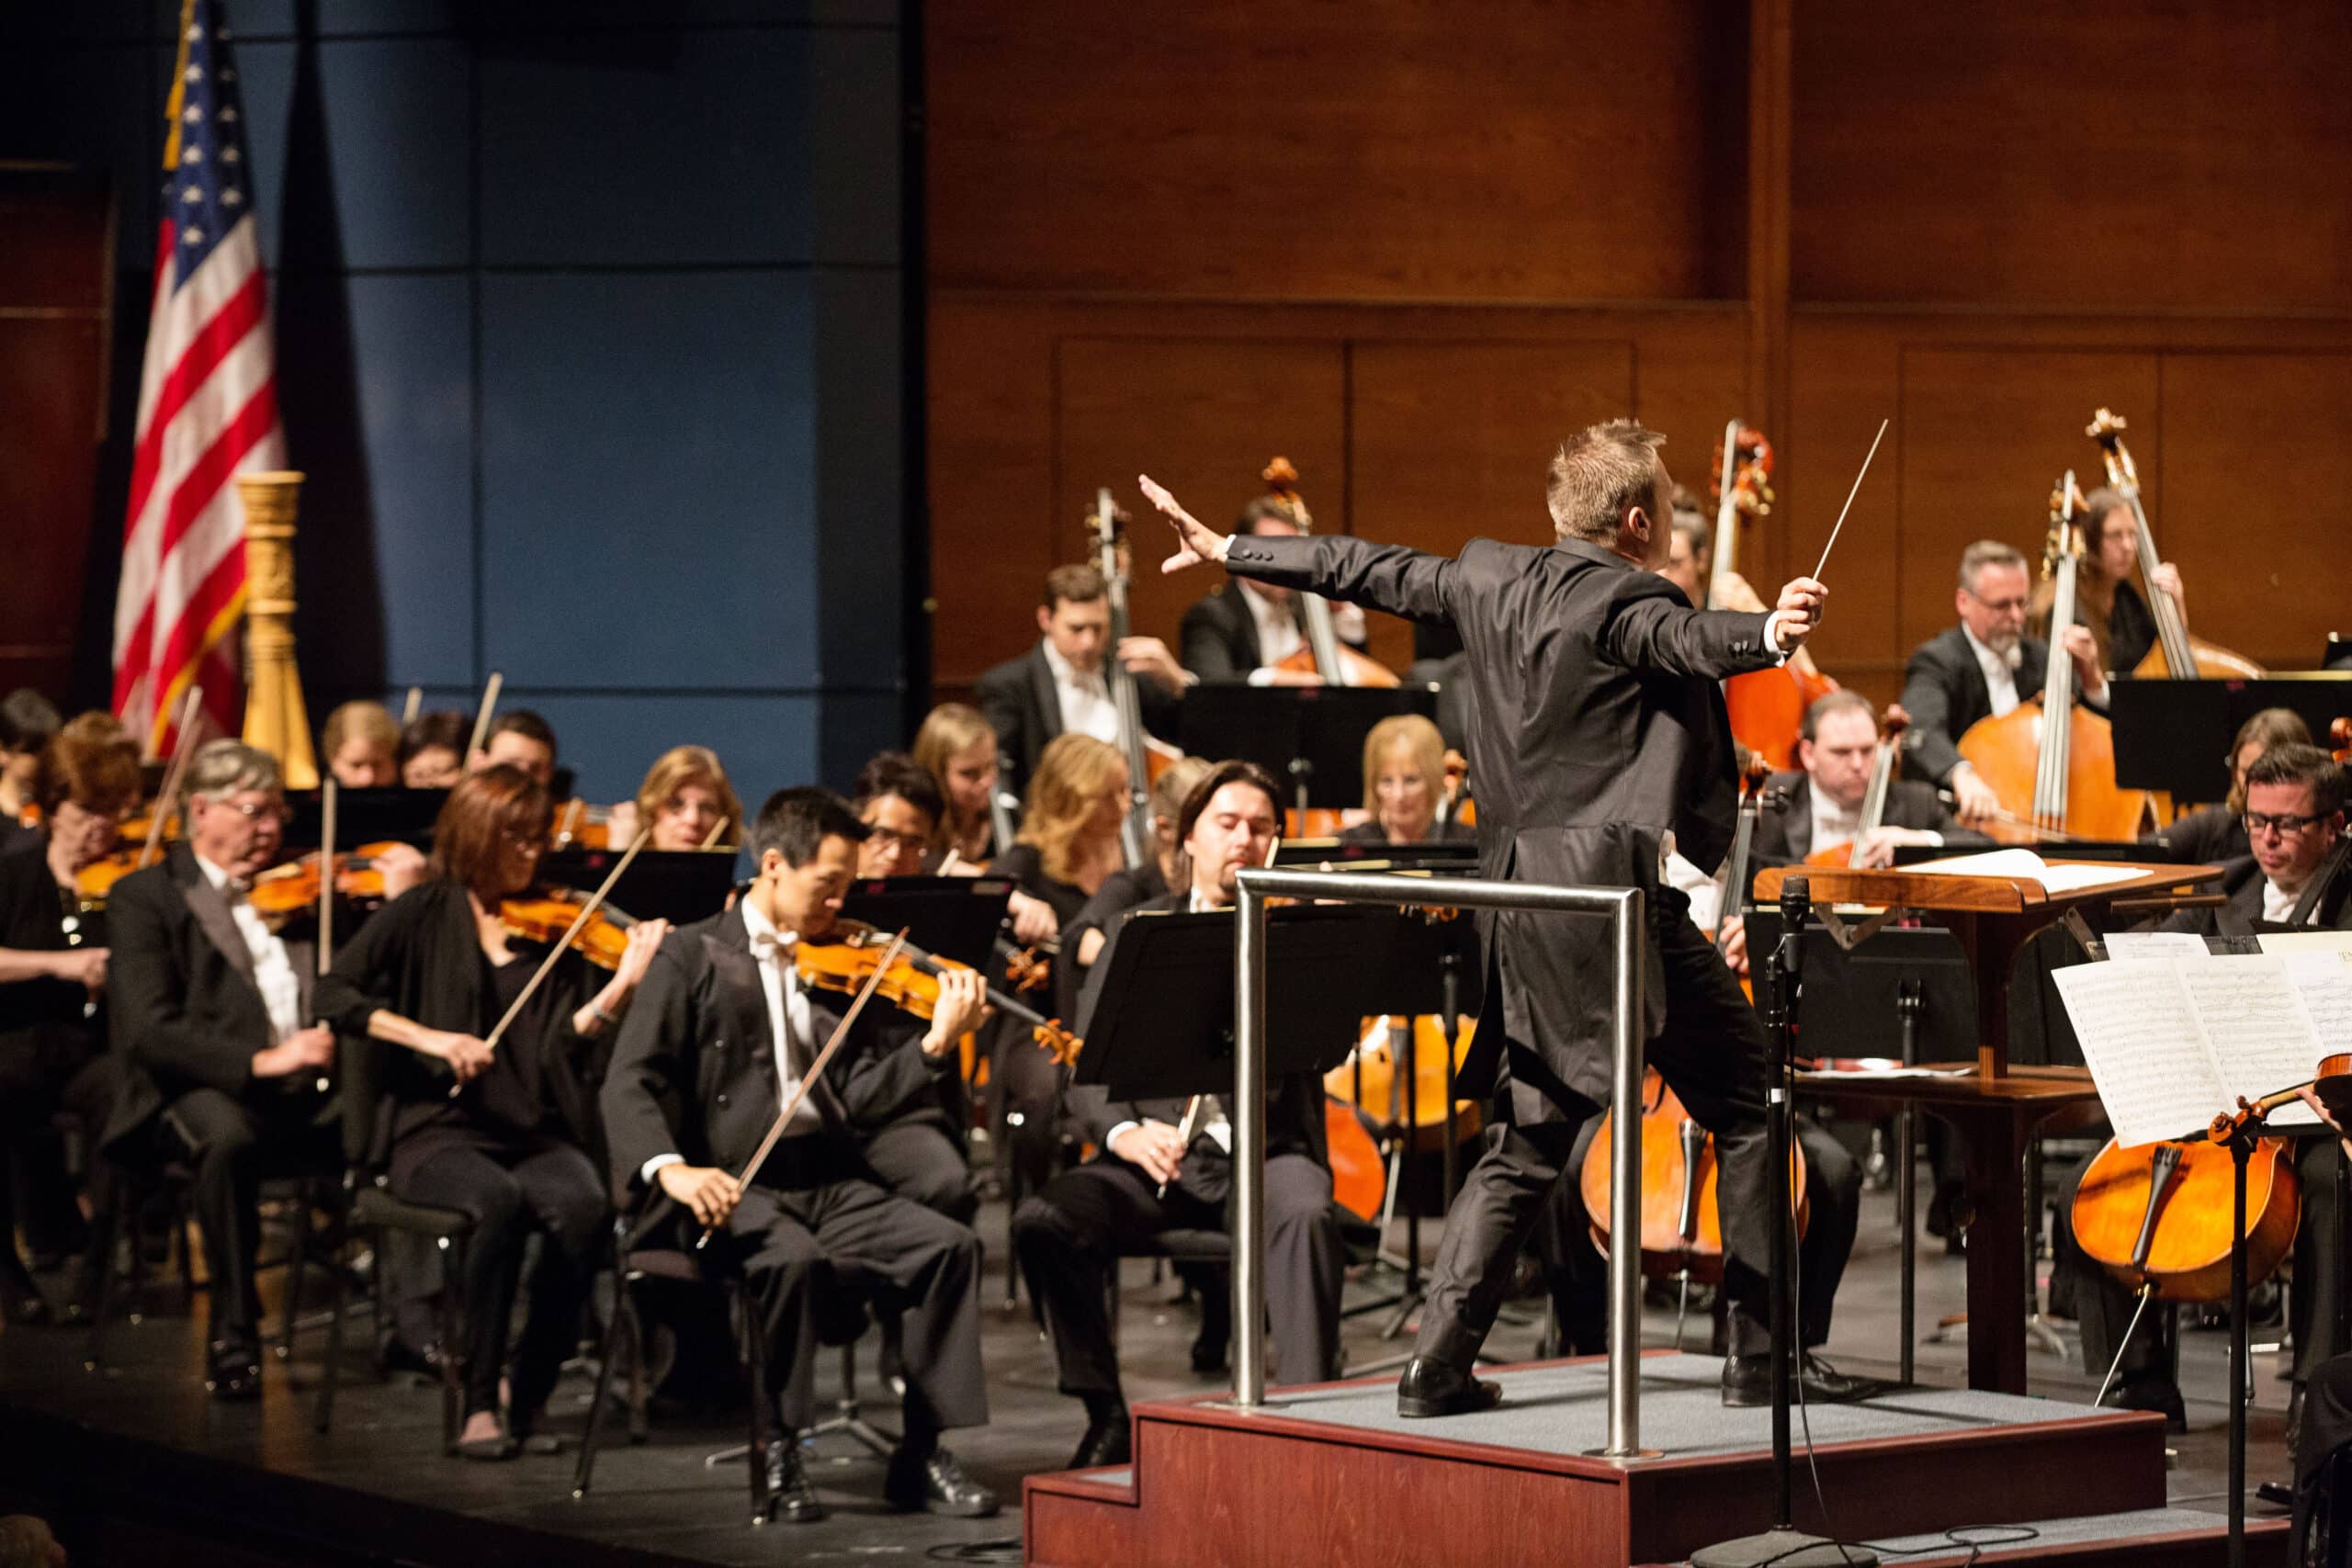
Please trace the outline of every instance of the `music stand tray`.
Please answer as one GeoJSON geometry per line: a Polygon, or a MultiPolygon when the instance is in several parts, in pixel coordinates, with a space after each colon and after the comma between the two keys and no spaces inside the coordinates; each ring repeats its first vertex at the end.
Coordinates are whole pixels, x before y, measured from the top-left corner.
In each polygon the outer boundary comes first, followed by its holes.
{"type": "MultiPolygon", "coordinates": [[[[729,889],[733,886],[737,854],[733,850],[639,852],[607,897],[610,907],[639,919],[662,919],[679,926],[704,919],[724,908],[729,889]]],[[[614,863],[626,852],[626,846],[607,849],[571,848],[547,852],[539,862],[539,876],[544,883],[585,892],[599,886],[614,863]]]]}
{"type": "Polygon", "coordinates": [[[910,942],[933,953],[989,974],[1013,883],[1002,877],[908,876],[862,879],[852,884],[843,900],[842,915],[892,933],[906,928],[910,942]]]}
{"type": "Polygon", "coordinates": [[[1303,781],[1308,807],[1342,808],[1362,805],[1362,747],[1372,728],[1385,718],[1411,712],[1434,719],[1437,687],[1427,685],[1387,688],[1326,686],[1255,686],[1241,682],[1202,682],[1187,691],[1182,707],[1182,746],[1188,754],[1216,758],[1238,758],[1260,763],[1296,791],[1303,781]]]}
{"type": "MultiPolygon", "coordinates": [[[[337,794],[337,852],[348,852],[359,844],[395,840],[429,851],[434,826],[449,792],[446,789],[376,788],[339,788],[337,794]]],[[[317,849],[322,840],[323,790],[290,792],[285,796],[289,814],[283,840],[289,852],[317,849]]]]}

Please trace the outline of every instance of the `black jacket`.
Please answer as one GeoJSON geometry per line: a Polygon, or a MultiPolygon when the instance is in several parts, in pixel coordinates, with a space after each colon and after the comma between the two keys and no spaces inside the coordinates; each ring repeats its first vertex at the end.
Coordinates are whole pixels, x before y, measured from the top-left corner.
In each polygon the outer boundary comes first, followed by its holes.
{"type": "MultiPolygon", "coordinates": [[[[1767,782],[1768,790],[1786,792],[1789,803],[1781,809],[1762,813],[1750,851],[1758,864],[1798,863],[1814,851],[1809,775],[1798,770],[1773,774],[1767,782]]],[[[1883,821],[1886,826],[1941,832],[1948,847],[1956,850],[1987,847],[1993,840],[1979,833],[1962,828],[1950,809],[1939,799],[1932,786],[1916,780],[1890,780],[1883,821]]]]}
{"type": "MultiPolygon", "coordinates": [[[[2115,673],[2131,674],[2156,644],[2158,629],[2151,606],[2132,582],[2125,581],[2114,583],[2108,621],[2108,668],[2115,673]]],[[[2078,612],[2078,618],[2086,621],[2087,609],[2078,612]]]]}
{"type": "MultiPolygon", "coordinates": [[[[1919,778],[1944,784],[1959,758],[1957,743],[1973,724],[1992,715],[1992,700],[1985,678],[1963,627],[1955,625],[1920,646],[1909,659],[1901,703],[1912,720],[1906,739],[1911,769],[1919,778]]],[[[2020,703],[2041,695],[2048,655],[2048,644],[2030,637],[2020,640],[2020,662],[2014,675],[2020,703]]]]}
{"type": "MultiPolygon", "coordinates": [[[[1264,662],[1255,620],[1238,587],[1221,586],[1188,608],[1181,621],[1181,660],[1186,669],[1204,682],[1243,682],[1264,662]]],[[[1291,617],[1305,637],[1304,616],[1295,600],[1291,606],[1291,617]]]]}
{"type": "Polygon", "coordinates": [[[2241,813],[2222,805],[2203,807],[2183,815],[2167,827],[2143,836],[2143,841],[2162,843],[2175,863],[2186,864],[2219,864],[2253,854],[2241,813]]]}
{"type": "MultiPolygon", "coordinates": [[[[1328,1143],[1324,1124],[1324,1093],[1321,1079],[1311,1073],[1292,1075],[1270,1084],[1267,1111],[1267,1155],[1303,1154],[1328,1167],[1328,1143]]],[[[1069,1091],[1070,1111],[1089,1140],[1102,1147],[1109,1133],[1122,1122],[1152,1119],[1181,1126],[1187,1102],[1182,1097],[1114,1101],[1101,1085],[1080,1085],[1069,1091]]],[[[1110,942],[1090,975],[1080,1007],[1081,1039],[1090,1033],[1097,1013],[1116,1001],[1101,995],[1121,935],[1139,916],[1185,910],[1190,905],[1190,889],[1153,899],[1104,922],[1110,942]]],[[[1181,1185],[1209,1201],[1221,1201],[1229,1184],[1229,1159],[1210,1141],[1199,1140],[1186,1156],[1181,1185]]]]}
{"type": "MultiPolygon", "coordinates": [[[[1695,611],[1673,584],[1599,546],[1573,539],[1544,548],[1474,539],[1455,559],[1348,538],[1239,536],[1231,541],[1227,569],[1419,620],[1450,621],[1464,638],[1471,703],[1469,771],[1477,790],[1481,874],[1542,884],[1658,887],[1662,841],[1671,830],[1682,854],[1703,871],[1716,868],[1732,837],[1736,801],[1734,753],[1720,680],[1777,663],[1763,637],[1766,615],[1695,611]]],[[[1463,1078],[1474,1096],[1487,1083],[1506,1038],[1539,1049],[1565,1085],[1597,1103],[1606,1101],[1610,1079],[1611,946],[1606,920],[1482,912],[1478,928],[1488,967],[1484,1014],[1463,1078]]],[[[1655,942],[1645,942],[1645,1023],[1652,1033],[1665,1022],[1664,972],[1655,942]]]]}
{"type": "MultiPolygon", "coordinates": [[[[108,1017],[120,1072],[120,1089],[106,1141],[110,1147],[124,1145],[172,1100],[198,1088],[211,1087],[241,1100],[255,1092],[299,1091],[293,1085],[255,1085],[251,1069],[252,1055],[274,1043],[274,1029],[253,972],[251,953],[237,930],[227,901],[207,881],[191,850],[184,843],[170,847],[161,863],[122,877],[108,894],[108,1017]]],[[[285,938],[288,958],[300,982],[303,1018],[310,1018],[316,951],[309,938],[289,932],[285,938]]]]}
{"type": "MultiPolygon", "coordinates": [[[[79,1064],[107,1050],[104,991],[96,994],[100,1008],[95,1017],[85,1010],[94,995],[79,983],[44,977],[0,985],[0,1082],[70,1074],[79,1064]]],[[[0,947],[21,952],[58,953],[78,946],[105,946],[104,910],[74,915],[80,943],[68,941],[65,907],[47,860],[47,836],[36,829],[0,856],[0,947]]]]}
{"type": "MultiPolygon", "coordinates": [[[[2256,861],[2250,855],[2225,864],[2220,890],[2229,897],[2227,905],[2178,910],[2162,919],[2157,929],[2213,937],[2254,935],[2263,919],[2262,899],[2267,881],[2256,861]]],[[[2352,875],[2340,876],[2322,898],[2319,908],[2309,924],[2311,930],[2352,931],[2352,875]]]]}
{"type": "MultiPolygon", "coordinates": [[[[741,1171],[783,1108],[767,1005],[741,909],[731,908],[673,932],[663,943],[623,1020],[601,1097],[615,1190],[625,1195],[641,1190],[642,1166],[655,1156],[675,1152],[691,1164],[741,1171]]],[[[953,1053],[934,1060],[921,1051],[922,1026],[879,1003],[870,1004],[809,1093],[822,1121],[823,1151],[830,1167],[842,1179],[865,1174],[855,1140],[884,1125],[917,1100],[935,1093],[934,1078],[956,1060],[953,1053]]],[[[812,992],[808,1002],[816,1038],[802,1044],[812,1061],[838,1021],[847,1001],[812,992]]]]}
{"type": "MultiPolygon", "coordinates": [[[[1000,781],[1000,788],[1023,795],[1046,745],[1063,732],[1058,694],[1041,642],[1022,656],[991,667],[975,685],[975,703],[996,733],[1001,758],[1011,772],[1000,781]]],[[[1136,677],[1136,685],[1145,728],[1150,733],[1172,740],[1177,738],[1182,700],[1150,677],[1136,677]]]]}

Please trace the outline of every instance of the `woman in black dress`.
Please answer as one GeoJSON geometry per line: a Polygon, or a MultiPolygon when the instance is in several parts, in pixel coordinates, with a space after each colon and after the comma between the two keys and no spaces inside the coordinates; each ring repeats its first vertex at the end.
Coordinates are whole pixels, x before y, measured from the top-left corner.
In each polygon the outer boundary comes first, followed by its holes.
{"type": "Polygon", "coordinates": [[[1475,829],[1456,820],[1446,793],[1444,745],[1437,725],[1422,716],[1407,714],[1386,717],[1373,727],[1365,739],[1363,768],[1366,820],[1340,832],[1340,842],[1364,844],[1412,844],[1434,841],[1476,841],[1475,829]]]}
{"type": "MultiPolygon", "coordinates": [[[[61,1108],[76,1115],[95,1149],[113,1099],[103,997],[108,958],[99,909],[84,909],[75,884],[81,870],[114,851],[119,824],[138,801],[141,779],[136,746],[110,717],[92,714],[65,726],[41,748],[30,794],[42,823],[0,860],[0,1307],[12,1324],[50,1322],[50,1309],[15,1248],[14,1225],[21,1218],[35,1234],[69,1207],[51,1119],[61,1108]]],[[[64,1314],[71,1320],[84,1316],[96,1277],[87,1258],[64,1314]]]]}
{"type": "Polygon", "coordinates": [[[472,1459],[510,1459],[531,1436],[574,1337],[596,1263],[607,1209],[594,1094],[612,1031],[668,928],[659,920],[635,925],[616,971],[608,976],[567,950],[492,1050],[484,1042],[539,967],[547,950],[511,935],[500,919],[501,903],[532,886],[553,813],[546,789],[515,768],[501,764],[465,778],[454,788],[436,822],[430,879],[385,906],[357,934],[317,988],[318,1011],[344,1034],[393,1044],[384,1080],[394,1104],[390,1185],[402,1199],[468,1213],[475,1222],[463,1269],[465,1416],[458,1451],[472,1459]],[[509,1398],[501,1402],[501,1377],[509,1357],[508,1328],[528,1232],[544,1232],[526,1325],[512,1348],[509,1398]]]}

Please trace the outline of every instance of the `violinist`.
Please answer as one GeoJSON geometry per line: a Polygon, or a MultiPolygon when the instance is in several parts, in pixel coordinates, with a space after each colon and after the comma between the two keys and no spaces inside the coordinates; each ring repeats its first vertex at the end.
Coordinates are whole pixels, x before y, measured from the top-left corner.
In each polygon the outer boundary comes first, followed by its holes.
{"type": "MultiPolygon", "coordinates": [[[[2090,630],[2106,669],[2125,675],[2134,671],[2157,641],[2157,625],[2154,612],[2131,580],[2138,563],[2137,521],[2124,494],[2102,486],[2086,497],[2087,547],[2077,582],[2077,620],[2090,630]]],[[[2185,595],[2177,568],[2169,561],[2155,566],[2150,575],[2150,587],[2169,595],[2185,609],[2185,595]]]]}
{"type": "MultiPolygon", "coordinates": [[[[1102,1153],[1023,1201],[1012,1221],[1012,1246],[1055,1347],[1060,1390],[1082,1401],[1089,1420],[1071,1468],[1123,1463],[1130,1452],[1129,1425],[1106,1302],[1121,1242],[1175,1228],[1225,1230],[1232,1168],[1229,1141],[1221,1123],[1183,1141],[1184,1100],[1112,1102],[1099,1087],[1075,1090],[1073,1109],[1102,1153]]],[[[1267,1301],[1281,1382],[1315,1382],[1338,1376],[1340,1298],[1346,1254],[1332,1208],[1321,1080],[1310,1072],[1269,1087],[1265,1176],[1267,1301]]],[[[1218,762],[1189,794],[1178,822],[1184,860],[1180,890],[1145,905],[1144,910],[1223,910],[1232,906],[1239,869],[1262,864],[1277,832],[1280,808],[1275,780],[1253,762],[1218,762]]],[[[1204,1292],[1204,1324],[1193,1351],[1196,1370],[1213,1370],[1227,1333],[1217,1291],[1204,1292]]],[[[1117,1000],[1089,994],[1088,1014],[1117,1000]]]]}
{"type": "MultiPolygon", "coordinates": [[[[28,832],[29,841],[0,857],[0,1312],[11,1325],[50,1322],[50,1309],[16,1250],[16,1227],[20,1222],[29,1240],[71,1230],[56,1221],[71,1206],[51,1117],[62,1108],[74,1113],[96,1143],[107,1125],[114,1084],[104,1008],[109,958],[102,910],[84,910],[76,885],[78,873],[113,850],[119,823],[139,799],[141,778],[136,746],[108,719],[101,727],[77,721],[54,734],[39,750],[28,803],[40,807],[42,826],[28,832]]],[[[99,1259],[93,1251],[73,1286],[65,1315],[70,1321],[86,1315],[99,1259]]],[[[104,1184],[93,1178],[92,1198],[104,1199],[104,1184]]]]}
{"type": "MultiPolygon", "coordinates": [[[[1040,756],[1016,844],[996,858],[991,873],[1013,880],[1016,902],[1024,897],[1046,914],[1042,940],[1014,909],[1016,938],[1025,945],[1054,941],[1124,862],[1120,835],[1130,798],[1126,761],[1115,746],[1082,734],[1059,735],[1040,756]]],[[[1050,1055],[1025,1039],[1009,1038],[990,1074],[997,1120],[1004,1129],[1009,1156],[1025,1182],[1034,1188],[1054,1158],[1058,1140],[1059,1075],[1050,1055]]]]}
{"type": "Polygon", "coordinates": [[[28,688],[17,688],[0,700],[0,853],[13,848],[31,825],[24,819],[37,807],[34,781],[40,753],[61,727],[61,716],[46,697],[28,688]]]}
{"type": "Polygon", "coordinates": [[[194,1205],[204,1240],[211,1301],[207,1387],[218,1400],[251,1399],[259,1393],[258,1299],[254,1291],[259,1182],[267,1175],[339,1170],[343,1154],[332,1101],[315,1087],[334,1063],[334,1036],[311,1010],[314,949],[307,928],[273,929],[248,897],[254,877],[279,861],[287,814],[278,766],[272,756],[232,739],[216,739],[198,748],[188,765],[184,799],[188,835],[158,863],[123,877],[109,892],[109,1011],[123,1081],[105,1145],[118,1158],[167,1153],[195,1167],[194,1205]]]}
{"type": "Polygon", "coordinates": [[[998,785],[999,737],[977,708],[957,702],[936,705],[925,716],[910,748],[914,761],[931,773],[944,797],[944,808],[933,856],[936,861],[953,852],[960,867],[977,870],[987,865],[997,850],[991,810],[998,785]]]}
{"type": "Polygon", "coordinates": [[[400,728],[380,703],[354,701],[342,704],[330,713],[322,732],[320,750],[338,784],[347,788],[391,787],[401,782],[398,756],[401,738],[400,728]]]}
{"type": "Polygon", "coordinates": [[[857,875],[861,878],[883,878],[920,874],[945,807],[933,775],[903,752],[887,751],[871,758],[860,773],[852,789],[852,806],[870,832],[860,848],[857,875]]]}
{"type": "Polygon", "coordinates": [[[1860,831],[1860,817],[1881,739],[1878,716],[1866,697],[1844,689],[1815,700],[1802,720],[1798,750],[1799,769],[1770,776],[1766,788],[1788,795],[1788,807],[1761,816],[1752,852],[1760,863],[1797,863],[1817,849],[1862,838],[1861,856],[1854,864],[1870,869],[1889,866],[1896,846],[1985,846],[1990,840],[1962,827],[1928,784],[1912,779],[1890,781],[1883,822],[1865,834],[1860,831]]]}
{"type": "Polygon", "coordinates": [[[469,741],[469,726],[463,714],[445,710],[421,714],[403,728],[397,753],[400,784],[406,788],[451,788],[463,775],[464,753],[469,741]]]}
{"type": "Polygon", "coordinates": [[[715,1229],[714,1247],[746,1276],[756,1329],[765,1337],[767,1374],[785,1429],[768,1450],[769,1494],[779,1517],[797,1524],[824,1517],[801,1461],[798,1436],[815,1422],[813,1374],[821,1320],[838,1272],[872,1284],[881,1308],[902,1323],[905,1432],[884,1484],[893,1506],[969,1517],[994,1512],[996,1495],[964,1476],[939,1433],[989,1418],[979,1351],[979,1239],[967,1228],[878,1185],[856,1148],[860,1130],[949,1067],[957,1038],[978,1019],[984,1000],[977,974],[949,971],[927,1030],[871,1006],[860,1015],[834,1064],[808,1086],[782,1137],[755,1171],[743,1168],[832,1033],[844,1006],[810,991],[797,969],[799,945],[831,938],[866,830],[842,799],[821,789],[780,790],[764,804],[747,836],[757,874],[732,908],[673,933],[656,956],[642,996],[623,1027],[602,1095],[615,1185],[651,1202],[639,1231],[715,1229]]]}
{"type": "MultiPolygon", "coordinates": [[[[1927,781],[1951,791],[1960,820],[1971,824],[1991,819],[2002,807],[1996,793],[1958,753],[1959,739],[1981,718],[2002,716],[2041,694],[2048,645],[2025,634],[2031,591],[2026,558],[2018,549],[1998,541],[1984,540],[1969,546],[1962,557],[1955,603],[1960,623],[1920,646],[1909,658],[1901,705],[1912,717],[1911,754],[1927,781]]],[[[2081,694],[2093,706],[2103,706],[2108,682],[2089,629],[2075,625],[2060,634],[2076,670],[2081,694]]]]}
{"type": "MultiPolygon", "coordinates": [[[[1183,665],[1197,680],[1269,684],[1316,684],[1321,680],[1317,674],[1276,668],[1307,644],[1304,608],[1289,586],[1247,579],[1216,589],[1187,609],[1180,627],[1183,665]]],[[[1292,537],[1301,533],[1290,499],[1269,493],[1246,505],[1236,526],[1237,535],[1292,537]]],[[[1342,641],[1361,651],[1367,640],[1363,611],[1353,604],[1333,604],[1334,621],[1342,641]]]]}
{"type": "Polygon", "coordinates": [[[707,848],[730,850],[740,841],[742,815],[741,805],[715,752],[700,745],[683,745],[663,753],[650,769],[633,799],[615,806],[607,819],[607,844],[619,847],[633,842],[642,824],[650,828],[648,849],[660,852],[692,852],[707,848]]]}
{"type": "Polygon", "coordinates": [[[493,1029],[526,995],[545,953],[507,932],[500,905],[532,886],[553,813],[545,787],[514,766],[493,762],[455,786],[435,824],[431,878],[378,912],[342,952],[319,987],[316,1010],[346,1038],[400,1048],[384,1054],[391,1111],[390,1190],[409,1201],[461,1212],[473,1220],[462,1280],[464,1412],[458,1450],[466,1459],[498,1461],[550,1445],[537,1434],[600,1258],[607,1205],[597,1165],[586,1151],[600,1142],[587,1087],[668,926],[659,919],[637,922],[611,975],[567,950],[492,1045],[493,1029]],[[525,1327],[513,1345],[508,1393],[509,1323],[528,1235],[542,1235],[525,1327]]]}
{"type": "Polygon", "coordinates": [[[1449,809],[1443,741],[1436,723],[1419,715],[1404,714],[1382,719],[1366,734],[1363,766],[1367,819],[1339,833],[1340,842],[1362,844],[1413,844],[1436,841],[1475,842],[1475,829],[1455,819],[1449,809]]]}
{"type": "Polygon", "coordinates": [[[2199,807],[2145,837],[2165,843],[2176,863],[2221,864],[2250,856],[2254,852],[2245,827],[2246,770],[2271,748],[2287,744],[2312,744],[2312,736],[2302,717],[2289,708],[2259,710],[2235,734],[2227,759],[2232,783],[2223,804],[2199,807]]]}
{"type": "MultiPolygon", "coordinates": [[[[1668,551],[1670,484],[1656,433],[1622,419],[1569,436],[1550,462],[1545,492],[1555,537],[1543,546],[1476,540],[1453,559],[1342,536],[1223,538],[1193,517],[1160,486],[1144,486],[1179,536],[1170,571],[1212,560],[1236,574],[1340,596],[1419,620],[1449,620],[1464,637],[1476,713],[1470,763],[1479,784],[1482,873],[1544,884],[1638,886],[1649,895],[1645,959],[1649,1058],[1718,1144],[1731,1333],[1724,1396],[1736,1404],[1770,1371],[1765,1325],[1770,1223],[1764,1110],[1767,1044],[1755,1013],[1660,873],[1668,838],[1702,871],[1719,862],[1734,833],[1733,749],[1719,680],[1778,664],[1815,629],[1826,591],[1809,578],[1788,582],[1770,615],[1695,611],[1656,570],[1668,551]]],[[[1413,1359],[1398,1386],[1399,1414],[1422,1418],[1491,1408],[1501,1389],[1472,1376],[1473,1362],[1501,1303],[1522,1237],[1563,1175],[1577,1127],[1609,1097],[1611,948],[1601,926],[1481,916],[1487,1001],[1462,1080],[1475,1096],[1491,1081],[1501,1115],[1448,1219],[1413,1359]]]]}
{"type": "MultiPolygon", "coordinates": [[[[988,670],[976,683],[976,702],[1013,770],[1004,785],[1017,793],[1025,791],[1051,742],[1063,735],[1080,735],[1115,745],[1119,739],[1118,709],[1103,673],[1112,616],[1108,583],[1095,565],[1081,563],[1058,567],[1046,577],[1036,618],[1041,639],[1027,654],[988,670]]],[[[1134,677],[1145,728],[1152,733],[1172,738],[1186,675],[1159,637],[1129,636],[1114,652],[1134,677]]]]}
{"type": "Polygon", "coordinates": [[[555,732],[544,717],[528,709],[509,709],[495,716],[481,746],[468,761],[469,772],[479,772],[498,765],[513,766],[546,788],[553,784],[558,754],[555,732]]]}

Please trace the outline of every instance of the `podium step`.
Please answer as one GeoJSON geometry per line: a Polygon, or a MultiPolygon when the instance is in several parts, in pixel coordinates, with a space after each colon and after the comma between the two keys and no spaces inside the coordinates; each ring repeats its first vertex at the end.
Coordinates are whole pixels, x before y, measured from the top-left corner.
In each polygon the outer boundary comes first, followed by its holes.
{"type": "MultiPolygon", "coordinates": [[[[1870,1540],[1883,1563],[1900,1563],[1905,1568],[1953,1568],[1973,1562],[2007,1568],[2037,1568],[2045,1563],[2071,1568],[2223,1568],[2228,1560],[2227,1519],[2223,1514],[2184,1508],[2154,1508],[1870,1540]]],[[[2250,1568],[2282,1568],[2288,1560],[2290,1521],[2277,1517],[2247,1521],[2245,1555],[2250,1568]]],[[[1680,1564],[1651,1564],[1643,1568],[1680,1568],[1680,1564]]]]}

